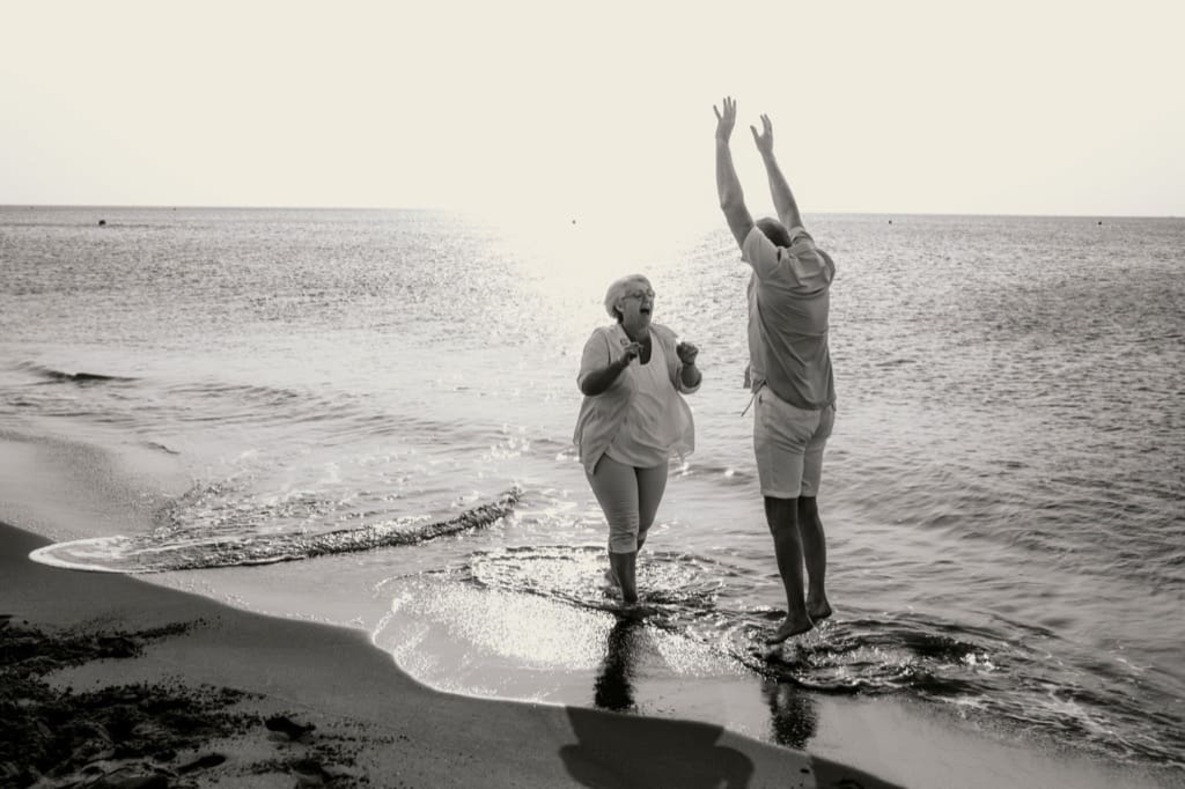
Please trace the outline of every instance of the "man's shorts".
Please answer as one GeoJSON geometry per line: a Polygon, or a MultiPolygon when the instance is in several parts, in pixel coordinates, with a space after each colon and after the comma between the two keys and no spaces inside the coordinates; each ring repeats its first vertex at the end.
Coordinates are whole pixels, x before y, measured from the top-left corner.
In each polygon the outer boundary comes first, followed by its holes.
{"type": "Polygon", "coordinates": [[[756,395],[754,427],[754,446],[761,490],[764,496],[786,499],[817,496],[820,486],[824,446],[831,434],[835,418],[835,406],[830,405],[820,410],[809,410],[796,407],[779,398],[767,386],[763,386],[756,395]]]}

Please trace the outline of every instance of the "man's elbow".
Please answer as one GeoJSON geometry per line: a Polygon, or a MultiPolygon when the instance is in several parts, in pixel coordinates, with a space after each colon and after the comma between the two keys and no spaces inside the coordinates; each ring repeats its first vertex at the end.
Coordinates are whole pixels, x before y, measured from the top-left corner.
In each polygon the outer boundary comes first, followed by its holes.
{"type": "Polygon", "coordinates": [[[728,214],[744,208],[743,198],[732,190],[725,190],[720,193],[719,202],[721,210],[728,214]]]}

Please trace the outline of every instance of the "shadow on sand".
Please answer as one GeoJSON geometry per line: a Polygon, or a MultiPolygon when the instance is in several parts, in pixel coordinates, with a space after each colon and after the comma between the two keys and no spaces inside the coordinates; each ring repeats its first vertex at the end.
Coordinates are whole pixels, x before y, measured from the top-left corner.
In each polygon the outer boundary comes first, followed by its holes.
{"type": "MultiPolygon", "coordinates": [[[[608,789],[634,787],[650,789],[733,789],[770,784],[768,775],[755,781],[756,766],[748,754],[719,742],[728,732],[721,726],[698,722],[632,715],[636,710],[632,678],[637,652],[645,648],[644,623],[636,617],[621,617],[608,634],[606,655],[595,683],[594,702],[601,709],[568,708],[568,716],[579,743],[560,748],[561,757],[570,775],[584,786],[608,789]]],[[[783,789],[903,789],[861,771],[801,752],[816,731],[817,720],[810,697],[789,686],[770,681],[762,688],[771,713],[775,741],[798,751],[784,762],[785,774],[777,776],[775,785],[783,789]]]]}
{"type": "Polygon", "coordinates": [[[748,787],[755,766],[747,756],[734,749],[716,745],[723,731],[722,727],[701,723],[641,717],[589,709],[569,708],[569,718],[580,743],[563,747],[559,753],[573,778],[588,787],[683,787],[687,789],[707,789],[748,787]]]}
{"type": "Polygon", "coordinates": [[[763,779],[755,780],[755,764],[744,752],[718,743],[727,733],[722,727],[698,722],[656,718],[570,707],[567,714],[579,743],[560,748],[560,755],[570,775],[582,785],[599,789],[737,789],[759,786],[776,786],[780,789],[904,789],[855,768],[803,753],[797,763],[791,751],[782,763],[784,771],[772,781],[767,769],[763,779]]]}

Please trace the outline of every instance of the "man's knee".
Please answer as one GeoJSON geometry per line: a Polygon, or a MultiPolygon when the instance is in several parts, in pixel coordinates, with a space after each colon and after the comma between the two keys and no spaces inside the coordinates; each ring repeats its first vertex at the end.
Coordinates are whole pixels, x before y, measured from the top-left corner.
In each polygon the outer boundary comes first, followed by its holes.
{"type": "Polygon", "coordinates": [[[813,496],[800,496],[797,500],[797,513],[800,520],[814,519],[818,517],[817,497],[813,496]]]}
{"type": "Polygon", "coordinates": [[[764,500],[768,524],[771,530],[787,527],[796,527],[798,522],[798,504],[799,498],[782,498],[765,495],[764,500]]]}

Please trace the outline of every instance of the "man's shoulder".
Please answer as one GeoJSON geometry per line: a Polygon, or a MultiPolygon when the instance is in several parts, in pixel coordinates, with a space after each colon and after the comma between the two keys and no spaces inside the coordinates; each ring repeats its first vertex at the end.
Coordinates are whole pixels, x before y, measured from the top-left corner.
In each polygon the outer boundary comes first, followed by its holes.
{"type": "Polygon", "coordinates": [[[800,275],[815,276],[822,274],[829,282],[834,273],[835,265],[830,254],[818,247],[813,237],[802,228],[798,228],[798,233],[794,235],[792,244],[785,252],[792,261],[800,275]]]}
{"type": "Polygon", "coordinates": [[[741,246],[743,259],[751,263],[756,262],[757,256],[762,255],[771,255],[776,256],[777,248],[768,238],[760,228],[754,225],[746,236],[741,246]]]}
{"type": "Polygon", "coordinates": [[[784,251],[791,256],[797,258],[801,257],[812,258],[816,255],[823,255],[827,254],[819,248],[813,236],[804,227],[796,227],[790,231],[791,245],[784,251]]]}
{"type": "Polygon", "coordinates": [[[803,226],[796,226],[789,229],[789,235],[791,242],[790,246],[792,247],[800,241],[805,241],[814,244],[814,238],[803,226]]]}
{"type": "Polygon", "coordinates": [[[810,255],[816,252],[821,252],[817,246],[814,238],[803,226],[796,226],[787,231],[790,242],[788,246],[780,246],[769,239],[759,227],[755,226],[747,235],[741,249],[746,255],[746,259],[752,262],[752,258],[758,255],[763,255],[776,260],[780,260],[786,257],[796,257],[800,254],[810,255]]]}

